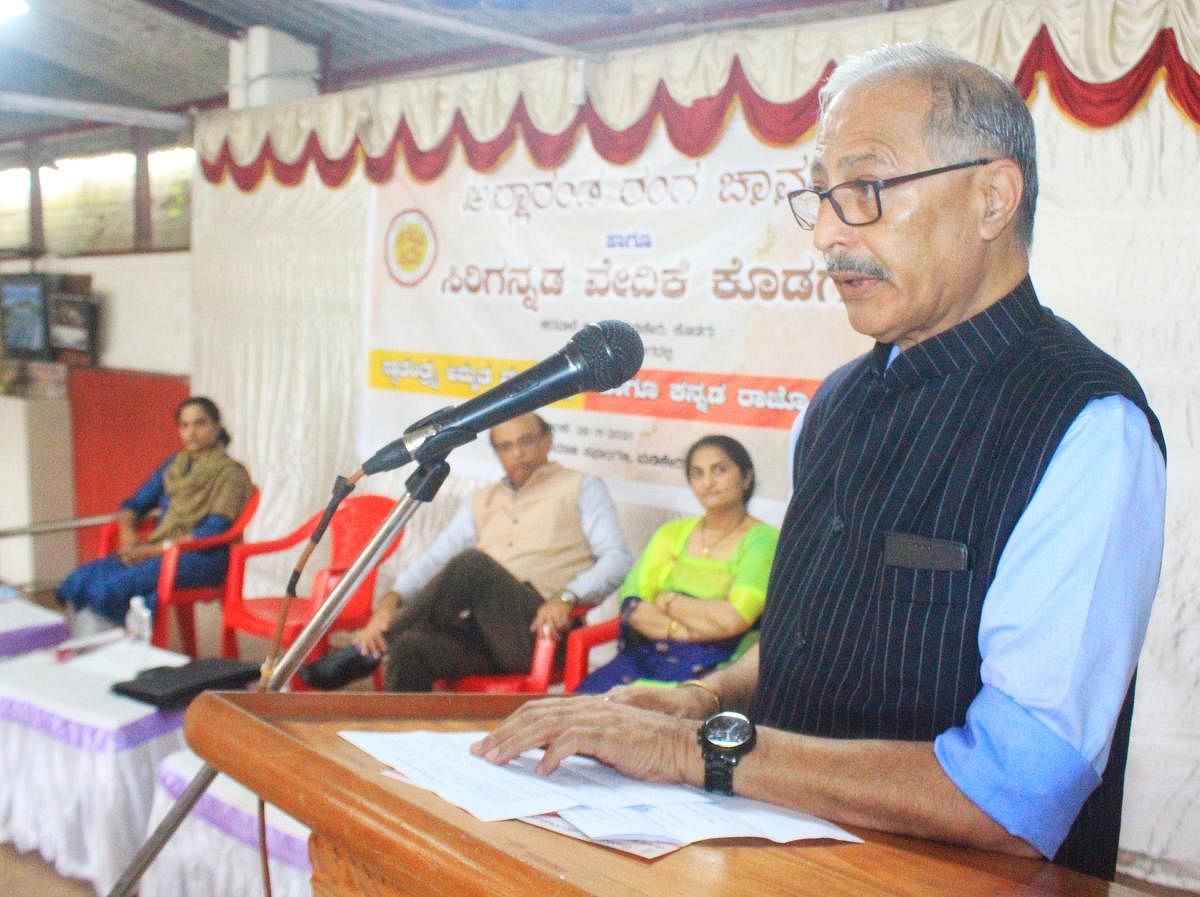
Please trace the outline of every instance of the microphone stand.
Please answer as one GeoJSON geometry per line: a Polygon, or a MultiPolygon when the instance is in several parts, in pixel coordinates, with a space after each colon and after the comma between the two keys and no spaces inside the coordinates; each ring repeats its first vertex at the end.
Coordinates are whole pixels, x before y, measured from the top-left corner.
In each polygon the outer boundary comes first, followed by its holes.
{"type": "MultiPolygon", "coordinates": [[[[278,692],[288,682],[312,649],[324,635],[374,565],[377,559],[414,515],[420,504],[430,502],[441,487],[450,469],[444,458],[451,449],[474,438],[474,434],[459,430],[444,431],[448,446],[423,444],[421,455],[429,455],[406,481],[406,497],[399,502],[348,569],[344,576],[285,653],[273,671],[265,687],[267,691],[278,692]]],[[[128,865],[107,897],[129,897],[146,869],[173,835],[187,815],[214,780],[218,772],[211,764],[205,763],[128,865]]]]}

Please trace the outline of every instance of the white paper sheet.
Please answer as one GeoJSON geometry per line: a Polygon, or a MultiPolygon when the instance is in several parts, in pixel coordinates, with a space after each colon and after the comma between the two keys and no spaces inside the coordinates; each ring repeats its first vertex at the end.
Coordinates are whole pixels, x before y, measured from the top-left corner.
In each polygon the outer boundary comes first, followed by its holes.
{"type": "Polygon", "coordinates": [[[584,837],[623,849],[621,842],[650,842],[675,846],[713,838],[758,837],[781,843],[804,839],[861,840],[839,827],[811,815],[744,798],[712,795],[688,786],[651,784],[632,779],[588,758],[570,757],[550,776],[538,776],[534,771],[542,751],[529,751],[505,766],[496,766],[469,753],[469,746],[485,733],[371,732],[346,730],[338,734],[378,760],[403,774],[407,782],[430,790],[485,822],[538,816],[534,823],[565,832],[565,826],[546,825],[547,814],[557,813],[561,821],[584,837]]]}
{"type": "Polygon", "coordinates": [[[422,731],[408,733],[345,731],[338,734],[370,755],[402,773],[408,781],[433,792],[484,821],[496,821],[554,812],[581,804],[603,807],[618,807],[636,804],[704,803],[707,795],[674,786],[637,782],[587,758],[571,757],[550,776],[538,776],[534,771],[542,751],[530,751],[505,766],[496,766],[469,753],[469,746],[487,733],[441,733],[422,731]]]}

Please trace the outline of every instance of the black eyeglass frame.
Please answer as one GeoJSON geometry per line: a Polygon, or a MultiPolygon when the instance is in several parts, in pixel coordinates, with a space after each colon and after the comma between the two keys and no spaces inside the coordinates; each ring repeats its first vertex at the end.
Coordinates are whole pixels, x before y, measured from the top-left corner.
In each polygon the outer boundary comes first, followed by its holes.
{"type": "Polygon", "coordinates": [[[837,184],[823,191],[810,188],[803,188],[791,191],[787,195],[789,206],[798,225],[807,232],[813,230],[816,222],[815,215],[812,222],[806,223],[796,208],[795,199],[806,194],[812,194],[818,197],[817,211],[822,201],[828,200],[838,218],[848,226],[859,227],[875,223],[882,217],[882,203],[880,193],[885,188],[947,172],[988,164],[998,160],[994,158],[978,158],[976,159],[885,179],[870,180],[864,179],[854,179],[837,184]],[[833,196],[834,192],[852,185],[861,188],[869,187],[873,191],[876,212],[873,218],[862,221],[851,221],[846,218],[842,207],[833,196]]]}

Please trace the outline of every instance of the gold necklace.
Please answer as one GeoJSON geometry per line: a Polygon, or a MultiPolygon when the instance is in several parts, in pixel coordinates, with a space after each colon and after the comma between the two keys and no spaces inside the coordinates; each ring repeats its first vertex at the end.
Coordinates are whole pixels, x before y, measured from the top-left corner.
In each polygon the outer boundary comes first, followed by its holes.
{"type": "Polygon", "coordinates": [[[707,514],[701,519],[700,529],[701,555],[706,558],[709,557],[711,549],[715,548],[736,531],[746,520],[748,515],[743,511],[741,516],[732,527],[728,529],[718,538],[710,544],[707,539],[707,514]]]}

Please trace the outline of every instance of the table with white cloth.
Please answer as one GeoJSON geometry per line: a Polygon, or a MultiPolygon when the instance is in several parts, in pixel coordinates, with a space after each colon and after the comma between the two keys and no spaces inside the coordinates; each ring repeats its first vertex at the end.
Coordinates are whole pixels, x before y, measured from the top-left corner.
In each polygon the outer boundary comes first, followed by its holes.
{"type": "Polygon", "coordinates": [[[188,657],[124,639],[59,662],[50,649],[0,661],[0,843],[12,842],[19,851],[36,850],[63,875],[88,880],[100,895],[110,890],[144,841],[153,794],[155,771],[161,759],[183,747],[182,711],[159,712],[155,707],[111,692],[111,684],[132,678],[140,669],[186,664],[188,657]]]}
{"type": "Polygon", "coordinates": [[[67,639],[69,628],[64,615],[36,604],[20,596],[14,591],[3,590],[0,594],[0,658],[18,655],[39,649],[49,647],[67,639]]]}
{"type": "MultiPolygon", "coordinates": [[[[139,887],[139,897],[238,897],[261,893],[261,868],[258,846],[257,796],[222,773],[213,781],[145,872],[139,887]]],[[[311,869],[308,856],[308,828],[273,806],[268,806],[266,841],[274,897],[309,897],[311,869]]],[[[203,761],[188,749],[170,755],[159,765],[150,822],[152,831],[202,766],[203,761]]]]}

